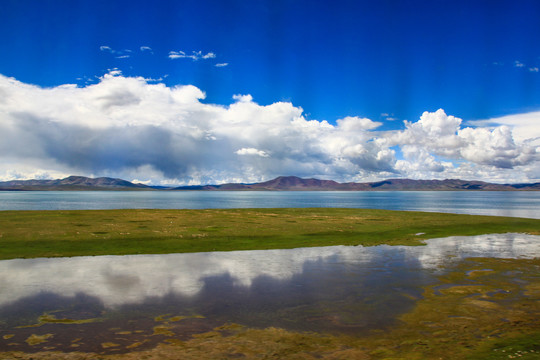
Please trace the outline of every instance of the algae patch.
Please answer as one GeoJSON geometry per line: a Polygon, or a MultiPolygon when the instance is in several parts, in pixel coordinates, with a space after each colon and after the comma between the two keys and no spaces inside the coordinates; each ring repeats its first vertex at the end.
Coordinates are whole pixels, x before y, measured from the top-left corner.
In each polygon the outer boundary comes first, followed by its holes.
{"type": "Polygon", "coordinates": [[[534,358],[538,358],[540,350],[540,292],[534,291],[540,284],[540,259],[528,260],[519,260],[478,258],[464,261],[449,273],[439,277],[439,283],[425,287],[424,298],[418,302],[412,311],[399,317],[402,325],[387,332],[380,332],[359,340],[367,348],[376,348],[369,353],[376,358],[411,359],[445,358],[450,354],[456,359],[479,359],[520,358],[534,354],[534,358]],[[519,353],[499,350],[504,347],[509,347],[516,342],[520,342],[519,353]],[[469,276],[472,272],[476,276],[469,276]]]}
{"type": "Polygon", "coordinates": [[[37,345],[45,342],[49,340],[48,339],[53,337],[55,335],[51,334],[42,334],[44,335],[31,334],[25,341],[25,342],[32,346],[35,345],[37,345]]]}
{"type": "Polygon", "coordinates": [[[176,335],[169,329],[173,328],[171,326],[163,325],[158,325],[160,326],[155,326],[153,329],[153,335],[159,335],[172,336],[176,335]]]}
{"type": "Polygon", "coordinates": [[[80,319],[58,318],[55,315],[51,314],[58,311],[50,311],[52,312],[47,312],[38,317],[38,322],[35,324],[19,326],[18,328],[22,328],[37,327],[47,324],[85,324],[99,322],[103,321],[103,319],[99,318],[80,319]]]}

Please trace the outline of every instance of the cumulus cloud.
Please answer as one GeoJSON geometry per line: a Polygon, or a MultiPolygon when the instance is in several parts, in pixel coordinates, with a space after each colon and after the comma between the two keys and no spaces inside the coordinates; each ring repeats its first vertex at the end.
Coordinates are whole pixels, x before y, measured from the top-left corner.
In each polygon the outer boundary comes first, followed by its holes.
{"type": "Polygon", "coordinates": [[[462,119],[447,115],[444,110],[440,109],[433,113],[424,112],[419,121],[413,123],[405,121],[406,130],[395,133],[391,138],[394,144],[418,146],[432,154],[455,160],[466,160],[475,164],[491,166],[498,168],[513,168],[517,166],[529,164],[539,160],[539,153],[536,147],[527,142],[515,142],[511,129],[507,126],[499,126],[492,129],[482,128],[461,127],[462,119]]]}
{"type": "Polygon", "coordinates": [[[346,131],[370,130],[375,129],[383,124],[379,122],[374,122],[367,118],[351,117],[350,116],[342,119],[337,120],[338,127],[346,131]]]}
{"type": "Polygon", "coordinates": [[[540,145],[540,120],[540,111],[532,112],[520,114],[516,114],[495,118],[480,120],[468,121],[467,124],[476,127],[484,127],[492,129],[503,125],[511,128],[513,136],[517,141],[530,143],[534,142],[537,146],[540,145]]]}
{"type": "Polygon", "coordinates": [[[459,150],[463,158],[478,164],[492,165],[501,168],[512,168],[518,165],[524,165],[530,163],[539,157],[535,147],[530,146],[526,144],[516,144],[509,127],[505,126],[501,126],[491,130],[482,128],[478,129],[468,128],[459,131],[459,136],[464,142],[463,147],[459,150]]]}
{"type": "MultiPolygon", "coordinates": [[[[425,149],[421,147],[413,145],[404,145],[401,149],[403,153],[405,159],[410,160],[409,164],[412,164],[411,168],[424,174],[426,171],[433,172],[440,172],[445,171],[445,163],[439,161],[425,149]]],[[[447,167],[452,165],[450,163],[446,163],[447,167]]],[[[405,162],[401,162],[402,165],[405,166],[405,162]]],[[[410,169],[407,169],[407,172],[410,172],[410,169]]]]}
{"type": "Polygon", "coordinates": [[[141,52],[146,52],[144,51],[152,52],[152,48],[148,46],[141,46],[140,49],[141,52]]]}
{"type": "Polygon", "coordinates": [[[540,175],[538,148],[530,138],[514,136],[525,123],[534,126],[524,120],[515,120],[513,127],[501,120],[499,125],[465,127],[462,120],[443,111],[425,112],[417,122],[405,122],[403,131],[381,131],[381,123],[366,118],[351,116],[337,120],[335,125],[322,121],[305,119],[302,108],[286,101],[260,106],[250,94],[234,95],[230,105],[204,104],[206,93],[193,85],[168,86],[151,79],[123,76],[119,70],[113,69],[96,83],[82,87],[68,84],[52,88],[42,88],[0,75],[0,179],[30,178],[38,174],[48,174],[52,177],[71,174],[120,177],[144,182],[186,184],[259,181],[282,175],[329,178],[341,181],[368,181],[391,177],[441,178],[452,177],[524,181],[540,175]]]}
{"type": "Polygon", "coordinates": [[[225,67],[229,65],[228,63],[218,63],[213,66],[217,67],[225,67]]]}

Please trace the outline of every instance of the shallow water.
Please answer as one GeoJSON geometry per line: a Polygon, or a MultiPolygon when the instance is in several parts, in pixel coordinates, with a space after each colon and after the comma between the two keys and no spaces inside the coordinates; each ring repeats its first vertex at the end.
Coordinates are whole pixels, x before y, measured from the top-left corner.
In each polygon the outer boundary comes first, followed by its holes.
{"type": "Polygon", "coordinates": [[[422,286],[433,283],[435,277],[467,257],[532,258],[540,256],[540,236],[517,234],[471,236],[428,240],[426,246],[407,247],[403,246],[348,247],[344,246],[282,250],[248,251],[154,255],[108,256],[37,259],[20,259],[0,261],[0,350],[32,350],[52,348],[62,350],[103,351],[102,343],[109,342],[126,346],[138,341],[148,348],[169,337],[186,339],[194,334],[205,332],[222,325],[236,323],[251,327],[279,327],[291,330],[357,335],[372,329],[384,328],[393,324],[397,316],[409,310],[422,295],[422,286]],[[52,334],[52,338],[31,346],[27,341],[32,335],[52,334]]]}

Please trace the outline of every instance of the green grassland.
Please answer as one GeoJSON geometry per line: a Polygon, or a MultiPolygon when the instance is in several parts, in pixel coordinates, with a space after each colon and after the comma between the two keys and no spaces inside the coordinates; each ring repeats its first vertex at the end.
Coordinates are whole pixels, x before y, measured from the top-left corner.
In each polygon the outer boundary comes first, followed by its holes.
{"type": "Polygon", "coordinates": [[[289,248],[340,245],[418,245],[422,239],[459,235],[471,235],[512,232],[540,233],[540,219],[532,219],[435,213],[356,209],[316,208],[290,208],[282,209],[157,210],[84,210],[62,211],[0,211],[0,259],[92,255],[148,254],[289,248]]]}

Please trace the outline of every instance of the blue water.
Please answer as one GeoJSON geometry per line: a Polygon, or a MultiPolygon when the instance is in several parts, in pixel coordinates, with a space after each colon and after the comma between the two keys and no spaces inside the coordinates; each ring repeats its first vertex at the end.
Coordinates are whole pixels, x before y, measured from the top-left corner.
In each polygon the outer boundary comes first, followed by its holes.
{"type": "Polygon", "coordinates": [[[135,191],[131,192],[121,191],[25,192],[16,192],[0,191],[0,210],[51,210],[96,209],[152,208],[167,209],[249,208],[316,207],[372,208],[377,209],[424,211],[536,218],[540,218],[540,192],[529,192],[439,191],[405,191],[365,192],[337,192],[295,191],[279,192],[257,191],[198,192],[180,191],[135,191]]]}

